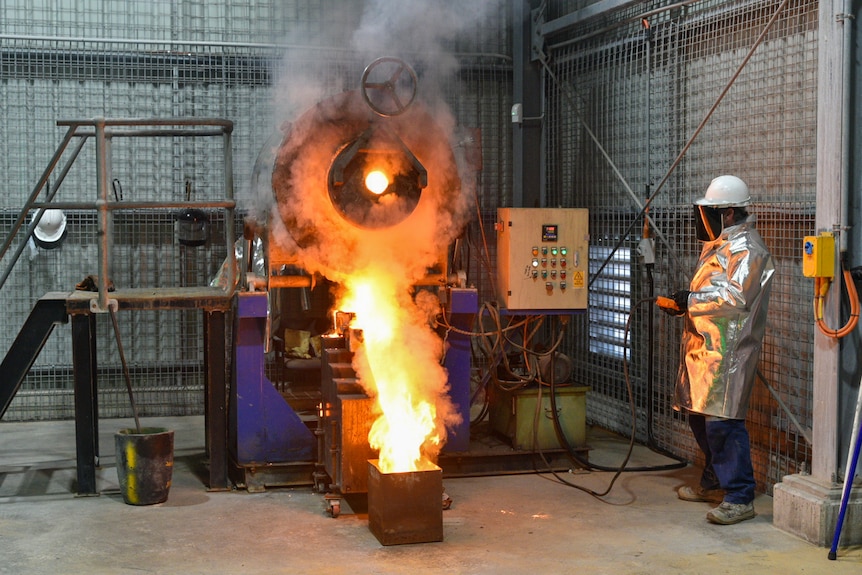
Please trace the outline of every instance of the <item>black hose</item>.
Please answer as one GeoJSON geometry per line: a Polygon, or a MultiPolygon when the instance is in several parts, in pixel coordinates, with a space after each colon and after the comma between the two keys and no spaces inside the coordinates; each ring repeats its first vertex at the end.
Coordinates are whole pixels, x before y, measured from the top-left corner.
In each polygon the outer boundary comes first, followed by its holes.
{"type": "MultiPolygon", "coordinates": [[[[609,493],[617,478],[624,472],[644,472],[663,471],[679,469],[686,467],[688,462],[676,456],[650,446],[652,450],[678,461],[667,465],[628,467],[627,465],[633,451],[636,433],[636,412],[633,392],[628,369],[628,363],[625,351],[627,344],[633,313],[630,313],[625,326],[623,346],[624,352],[623,364],[626,387],[629,400],[632,426],[628,450],[622,463],[616,467],[599,465],[592,463],[580,456],[565,436],[559,418],[556,406],[556,387],[553,364],[553,356],[551,357],[550,382],[550,398],[552,419],[555,431],[560,444],[574,462],[589,470],[615,472],[606,490],[600,493],[568,481],[552,471],[557,480],[567,485],[584,491],[595,497],[600,497],[609,493]]],[[[635,311],[642,303],[651,303],[655,301],[655,297],[641,299],[635,306],[635,311]]],[[[543,452],[538,451],[549,470],[550,466],[545,457],[543,452]]],[[[564,323],[561,331],[564,332],[566,327],[564,323]]]]}
{"type": "MultiPolygon", "coordinates": [[[[654,374],[654,310],[650,308],[648,319],[648,349],[647,382],[647,396],[648,400],[647,411],[647,446],[652,450],[658,453],[681,462],[685,460],[661,447],[656,442],[653,431],[653,424],[654,374]]],[[[647,299],[640,302],[636,306],[645,301],[652,303],[656,300],[654,289],[654,279],[652,273],[654,264],[647,264],[646,267],[649,294],[647,299]]],[[[628,322],[626,328],[628,331],[628,322]]]]}

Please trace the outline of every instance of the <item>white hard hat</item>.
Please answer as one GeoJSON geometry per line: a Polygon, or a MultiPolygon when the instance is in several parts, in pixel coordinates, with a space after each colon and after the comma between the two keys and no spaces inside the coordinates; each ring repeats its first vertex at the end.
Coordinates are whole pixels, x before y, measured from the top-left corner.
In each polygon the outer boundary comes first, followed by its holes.
{"type": "Polygon", "coordinates": [[[37,244],[44,248],[50,249],[56,247],[63,238],[66,230],[66,216],[62,210],[52,209],[48,209],[43,212],[33,233],[37,244]]]}
{"type": "Polygon", "coordinates": [[[707,189],[704,197],[695,201],[695,205],[722,207],[730,207],[734,206],[743,207],[749,205],[751,199],[747,184],[741,179],[732,175],[723,175],[713,179],[707,189]]]}

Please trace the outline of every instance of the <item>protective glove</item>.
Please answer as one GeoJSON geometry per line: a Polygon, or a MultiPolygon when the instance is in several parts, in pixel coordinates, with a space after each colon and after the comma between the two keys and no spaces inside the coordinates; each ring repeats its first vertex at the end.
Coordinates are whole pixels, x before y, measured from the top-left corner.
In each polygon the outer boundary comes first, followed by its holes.
{"type": "Polygon", "coordinates": [[[678,315],[681,315],[687,312],[688,308],[688,302],[689,296],[691,292],[688,290],[677,290],[670,295],[670,298],[674,300],[679,311],[678,315]]]}
{"type": "Polygon", "coordinates": [[[682,312],[676,303],[671,297],[659,296],[656,299],[656,304],[661,310],[670,315],[677,316],[681,315],[685,312],[682,312]]]}

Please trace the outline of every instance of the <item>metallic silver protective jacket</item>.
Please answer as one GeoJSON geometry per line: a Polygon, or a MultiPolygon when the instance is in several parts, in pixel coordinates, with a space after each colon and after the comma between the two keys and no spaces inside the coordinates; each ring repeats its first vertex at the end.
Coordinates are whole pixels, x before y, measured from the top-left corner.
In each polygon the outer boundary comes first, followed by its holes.
{"type": "Polygon", "coordinates": [[[772,259],[760,235],[754,228],[755,218],[750,215],[745,221],[726,228],[716,240],[705,243],[691,284],[681,348],[682,358],[674,399],[674,407],[712,416],[744,420],[747,411],[766,322],[767,309],[774,269],[772,259]]]}

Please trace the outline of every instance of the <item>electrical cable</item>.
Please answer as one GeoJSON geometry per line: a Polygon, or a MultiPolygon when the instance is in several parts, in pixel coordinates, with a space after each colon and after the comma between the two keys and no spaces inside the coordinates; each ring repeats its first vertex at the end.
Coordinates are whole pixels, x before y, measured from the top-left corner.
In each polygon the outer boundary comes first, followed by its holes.
{"type": "MultiPolygon", "coordinates": [[[[633,313],[628,316],[624,332],[623,349],[623,370],[627,393],[629,400],[631,420],[631,434],[628,451],[625,459],[619,467],[603,466],[591,463],[580,457],[571,447],[567,441],[563,441],[565,437],[554,407],[555,401],[554,393],[555,389],[553,378],[551,383],[552,395],[551,393],[552,412],[557,433],[561,440],[561,445],[565,447],[574,460],[589,469],[595,469],[601,471],[659,471],[683,468],[689,463],[675,456],[665,453],[661,455],[668,455],[677,460],[678,463],[656,466],[626,467],[634,446],[636,434],[636,414],[634,396],[628,366],[628,361],[626,352],[628,336],[630,329],[633,313]]],[[[644,303],[653,303],[656,298],[652,297],[641,299],[635,306],[635,310],[644,303]]]]}
{"type": "Polygon", "coordinates": [[[831,285],[831,278],[815,276],[815,295],[813,303],[815,323],[823,335],[835,339],[840,339],[852,333],[858,324],[860,303],[855,283],[850,270],[844,265],[844,257],[842,257],[841,265],[843,272],[844,283],[850,305],[850,316],[844,326],[837,329],[833,329],[826,325],[823,315],[824,302],[831,285]]]}
{"type": "MultiPolygon", "coordinates": [[[[489,378],[499,388],[505,391],[514,391],[534,382],[538,384],[537,410],[541,403],[541,395],[544,386],[548,386],[550,390],[551,416],[559,443],[576,465],[589,470],[615,472],[605,492],[597,492],[566,480],[553,470],[543,451],[535,448],[536,444],[534,436],[534,452],[540,456],[547,470],[560,482],[599,498],[609,493],[620,474],[624,472],[644,472],[674,470],[687,466],[688,462],[653,445],[648,446],[654,451],[677,461],[664,465],[627,467],[634,448],[637,420],[634,397],[628,367],[627,347],[633,313],[629,314],[625,327],[623,345],[624,353],[623,360],[624,374],[631,415],[631,432],[627,453],[621,465],[617,467],[599,465],[584,459],[566,438],[559,419],[556,401],[557,385],[555,381],[553,359],[565,337],[568,317],[560,317],[561,327],[551,347],[541,352],[529,348],[527,344],[536,334],[545,316],[528,316],[516,322],[514,317],[504,328],[499,310],[496,305],[486,302],[482,307],[481,318],[486,312],[497,328],[493,331],[478,331],[470,332],[453,327],[443,313],[438,320],[447,330],[481,338],[483,352],[492,360],[489,371],[489,378]],[[513,373],[503,346],[503,341],[524,355],[528,375],[524,376],[513,373]],[[533,362],[528,359],[533,356],[540,357],[547,356],[551,357],[550,382],[543,381],[538,371],[538,361],[533,362]],[[493,369],[499,364],[494,361],[497,357],[515,381],[501,382],[493,369]],[[524,345],[519,344],[505,334],[516,329],[524,329],[524,345]],[[489,343],[491,336],[496,338],[489,343]],[[530,329],[533,322],[537,324],[530,329]]],[[[638,301],[633,309],[637,309],[644,303],[653,302],[658,298],[650,297],[638,301]]],[[[483,418],[488,408],[488,395],[486,390],[482,413],[483,418]]],[[[536,433],[538,415],[534,414],[534,434],[536,433]]],[[[471,423],[482,421],[477,417],[471,423]]]]}
{"type": "MultiPolygon", "coordinates": [[[[559,417],[556,401],[556,384],[551,365],[550,391],[551,416],[559,443],[573,462],[588,470],[605,471],[614,473],[606,489],[602,492],[598,492],[586,487],[567,480],[554,470],[548,461],[543,450],[536,450],[547,468],[543,472],[548,472],[559,482],[573,488],[578,489],[600,500],[610,492],[620,475],[624,472],[642,472],[665,471],[679,469],[686,467],[688,462],[672,454],[654,449],[662,455],[675,459],[676,463],[662,465],[629,467],[628,463],[633,452],[636,435],[636,425],[637,419],[633,392],[628,369],[628,360],[624,351],[623,363],[626,388],[629,400],[631,420],[631,430],[627,452],[621,464],[616,467],[600,465],[590,462],[581,457],[565,436],[559,417]]],[[[624,333],[623,350],[627,348],[628,334],[630,330],[633,313],[629,313],[624,333]]],[[[655,301],[655,296],[638,301],[635,306],[635,310],[644,303],[651,303],[655,301]]],[[[562,322],[560,342],[566,329],[567,322],[562,322]]],[[[538,393],[541,398],[541,386],[538,393]]]]}
{"type": "MultiPolygon", "coordinates": [[[[648,401],[652,402],[653,397],[654,375],[653,359],[654,353],[654,345],[653,312],[651,309],[648,319],[648,354],[647,377],[647,393],[648,401]]],[[[652,450],[667,457],[674,459],[678,461],[683,461],[683,459],[658,445],[653,432],[653,409],[647,408],[647,441],[646,445],[652,450]]],[[[654,292],[653,264],[646,264],[647,281],[649,286],[649,295],[647,301],[657,301],[654,292]]]]}

